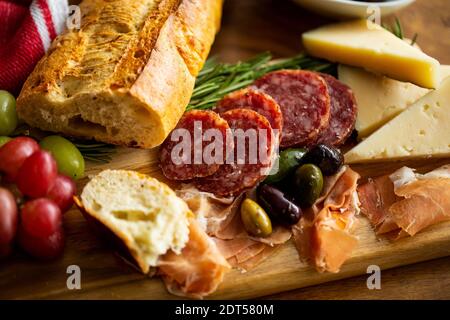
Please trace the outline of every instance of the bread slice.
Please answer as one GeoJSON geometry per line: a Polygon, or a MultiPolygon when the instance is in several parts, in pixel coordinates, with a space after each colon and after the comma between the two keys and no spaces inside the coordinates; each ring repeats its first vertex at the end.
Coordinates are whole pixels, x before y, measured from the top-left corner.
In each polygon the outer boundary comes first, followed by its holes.
{"type": "Polygon", "coordinates": [[[84,137],[115,144],[148,148],[160,145],[182,116],[193,92],[195,80],[206,59],[219,26],[223,0],[84,0],[80,5],[82,17],[80,30],[67,31],[56,39],[47,53],[26,81],[17,101],[17,110],[20,117],[30,125],[44,130],[61,132],[67,135],[84,137]]]}
{"type": "Polygon", "coordinates": [[[93,178],[84,188],[80,197],[75,197],[75,202],[88,220],[94,223],[95,227],[119,245],[119,249],[135,262],[143,273],[148,273],[151,267],[155,267],[160,256],[171,250],[175,253],[179,254],[189,239],[189,223],[188,219],[192,214],[186,203],[182,200],[166,185],[153,178],[132,171],[120,170],[105,170],[93,178]]]}

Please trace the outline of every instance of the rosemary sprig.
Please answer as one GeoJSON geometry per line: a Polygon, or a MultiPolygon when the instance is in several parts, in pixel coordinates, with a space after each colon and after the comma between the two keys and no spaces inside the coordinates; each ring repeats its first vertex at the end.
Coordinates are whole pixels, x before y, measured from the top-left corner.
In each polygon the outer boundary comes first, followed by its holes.
{"type": "Polygon", "coordinates": [[[393,25],[392,26],[387,24],[382,23],[382,27],[393,34],[397,37],[401,39],[403,39],[404,38],[402,26],[399,19],[395,17],[395,21],[393,25]]]}
{"type": "Polygon", "coordinates": [[[329,62],[302,54],[286,59],[272,61],[272,56],[268,51],[246,61],[233,64],[217,62],[216,58],[208,59],[204,67],[197,78],[195,88],[189,104],[186,110],[199,109],[208,109],[213,107],[221,98],[227,94],[250,85],[253,81],[270,72],[283,69],[306,69],[324,72],[333,73],[335,65],[329,62]]]}
{"type": "Polygon", "coordinates": [[[98,142],[94,141],[87,141],[73,140],[74,145],[76,146],[86,160],[89,160],[93,162],[100,163],[107,163],[111,161],[113,156],[116,151],[115,146],[108,144],[98,142]]]}
{"type": "MultiPolygon", "coordinates": [[[[395,21],[393,25],[391,26],[384,24],[382,25],[385,29],[389,31],[399,38],[403,40],[404,38],[404,34],[402,26],[400,20],[397,18],[395,18],[395,21]]],[[[415,33],[411,41],[411,45],[414,45],[417,41],[418,35],[419,34],[415,33]]]]}
{"type": "Polygon", "coordinates": [[[403,31],[401,24],[398,18],[397,19],[396,17],[395,22],[393,29],[393,33],[399,38],[402,39],[404,38],[403,31]]]}

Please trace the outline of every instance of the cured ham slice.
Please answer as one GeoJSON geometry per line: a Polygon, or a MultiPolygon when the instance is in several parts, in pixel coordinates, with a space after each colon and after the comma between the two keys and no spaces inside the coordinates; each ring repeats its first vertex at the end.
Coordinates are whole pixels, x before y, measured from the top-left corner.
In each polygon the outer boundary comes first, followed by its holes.
{"type": "Polygon", "coordinates": [[[229,223],[230,213],[239,208],[241,197],[235,199],[234,197],[224,198],[218,197],[211,193],[202,192],[189,184],[184,184],[181,189],[176,191],[177,195],[186,202],[191,211],[193,212],[202,227],[208,235],[214,235],[225,225],[229,223]]]}
{"type": "Polygon", "coordinates": [[[228,259],[229,263],[233,266],[235,266],[244,272],[248,271],[254,268],[264,261],[266,259],[272,255],[280,246],[279,245],[275,246],[271,247],[273,246],[264,245],[264,249],[257,254],[243,261],[238,262],[238,258],[235,256],[228,259]]]}
{"type": "Polygon", "coordinates": [[[292,229],[297,249],[302,260],[311,260],[319,272],[339,272],[340,268],[345,261],[350,257],[353,250],[357,245],[357,239],[352,233],[356,220],[356,216],[359,212],[359,203],[356,191],[359,174],[345,166],[343,169],[334,176],[327,179],[322,195],[292,229]]]}
{"type": "Polygon", "coordinates": [[[394,192],[394,185],[388,176],[383,176],[375,179],[371,179],[366,183],[358,187],[358,193],[361,204],[361,212],[368,217],[372,225],[377,228],[378,232],[385,233],[392,231],[398,228],[389,217],[389,207],[394,203],[398,201],[399,199],[394,192]]]}
{"type": "Polygon", "coordinates": [[[251,270],[272,254],[279,245],[272,246],[264,243],[247,238],[239,238],[228,240],[223,240],[218,238],[214,238],[219,250],[225,257],[232,267],[237,268],[244,272],[251,270]]]}
{"type": "Polygon", "coordinates": [[[433,179],[419,180],[403,186],[396,190],[396,194],[401,197],[405,199],[395,203],[389,209],[395,223],[403,230],[412,236],[423,229],[431,225],[448,220],[450,220],[450,179],[446,178],[444,179],[433,179]]]}
{"type": "Polygon", "coordinates": [[[247,271],[255,267],[273,253],[275,247],[288,241],[291,237],[292,233],[290,229],[280,226],[275,226],[271,235],[265,238],[259,238],[249,235],[244,228],[239,213],[241,202],[246,197],[255,198],[254,192],[249,192],[236,198],[220,198],[210,193],[200,191],[189,185],[184,185],[183,188],[177,191],[177,195],[183,199],[188,205],[208,234],[214,240],[223,256],[227,259],[231,266],[247,271]]]}
{"type": "Polygon", "coordinates": [[[261,238],[254,237],[247,233],[241,221],[239,212],[241,203],[245,197],[255,198],[254,192],[249,192],[233,199],[234,198],[217,198],[214,194],[200,191],[189,185],[185,185],[183,188],[177,191],[177,195],[184,200],[192,211],[205,227],[205,229],[208,235],[224,240],[241,239],[239,238],[250,239],[273,246],[284,243],[290,239],[291,235],[290,229],[280,226],[274,226],[273,232],[269,237],[261,238]]]}
{"type": "Polygon", "coordinates": [[[378,234],[388,234],[397,239],[404,236],[412,236],[431,225],[445,221],[450,220],[450,164],[423,175],[415,173],[411,168],[403,167],[390,175],[377,178],[359,187],[358,192],[360,196],[362,205],[361,210],[375,227],[378,234]]]}
{"type": "Polygon", "coordinates": [[[160,258],[158,263],[159,271],[169,291],[176,295],[197,298],[201,298],[215,291],[222,282],[225,274],[230,270],[230,266],[215,244],[202,229],[196,220],[191,217],[189,229],[189,240],[180,255],[170,251],[160,258]]]}

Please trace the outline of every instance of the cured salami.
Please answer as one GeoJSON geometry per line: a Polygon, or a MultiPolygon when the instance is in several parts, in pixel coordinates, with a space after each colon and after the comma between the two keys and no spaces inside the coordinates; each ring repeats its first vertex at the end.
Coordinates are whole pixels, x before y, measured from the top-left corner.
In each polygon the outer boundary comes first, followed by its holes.
{"type": "Polygon", "coordinates": [[[283,119],[282,113],[279,105],[272,97],[262,92],[247,88],[232,93],[224,97],[213,110],[220,114],[236,108],[244,108],[253,110],[266,117],[274,130],[282,131],[283,119]]]}
{"type": "Polygon", "coordinates": [[[228,123],[233,133],[234,143],[235,147],[231,157],[227,159],[226,163],[221,166],[217,172],[210,176],[202,178],[194,179],[193,183],[199,190],[212,193],[219,196],[236,196],[245,190],[253,187],[258,183],[263,180],[270,170],[272,162],[275,146],[275,140],[273,132],[269,122],[265,117],[252,110],[246,109],[233,109],[222,114],[222,116],[228,123]],[[257,136],[257,141],[251,141],[252,133],[257,136]],[[243,140],[243,134],[247,137],[243,140]]]}
{"type": "Polygon", "coordinates": [[[318,138],[317,143],[327,144],[333,146],[338,146],[344,143],[353,131],[356,120],[357,112],[357,102],[351,89],[333,76],[326,74],[320,74],[327,84],[330,97],[331,107],[329,124],[327,128],[320,132],[318,138]]]}
{"type": "Polygon", "coordinates": [[[283,70],[269,73],[254,82],[252,88],[258,89],[274,98],[278,103],[281,109],[283,116],[283,127],[280,146],[284,148],[292,146],[304,146],[309,145],[317,140],[318,133],[323,130],[328,126],[330,114],[330,98],[325,80],[321,76],[314,72],[301,70],[283,70]]]}
{"type": "Polygon", "coordinates": [[[233,143],[232,139],[227,139],[227,131],[229,136],[229,126],[227,122],[216,113],[212,111],[196,110],[192,110],[184,114],[177,126],[166,139],[161,148],[160,155],[160,166],[164,174],[168,179],[177,180],[188,180],[198,177],[204,177],[214,174],[219,168],[226,158],[227,152],[231,152],[233,148],[233,143]],[[213,149],[210,157],[205,148],[214,143],[218,150],[221,150],[221,154],[216,154],[213,149]],[[218,136],[208,136],[207,132],[216,132],[218,136]],[[210,129],[216,129],[211,131],[206,131],[210,129]]]}

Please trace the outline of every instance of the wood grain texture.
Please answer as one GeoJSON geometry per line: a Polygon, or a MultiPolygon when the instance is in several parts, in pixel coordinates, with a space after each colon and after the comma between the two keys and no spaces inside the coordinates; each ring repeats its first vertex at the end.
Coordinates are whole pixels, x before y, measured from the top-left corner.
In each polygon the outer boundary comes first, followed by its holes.
{"type": "MultiPolygon", "coordinates": [[[[283,246],[271,257],[255,269],[245,274],[233,271],[226,276],[225,282],[211,298],[254,298],[307,286],[316,286],[269,297],[286,299],[387,298],[449,298],[449,284],[450,258],[446,258],[382,272],[382,291],[370,291],[365,287],[367,265],[376,264],[385,269],[401,266],[445,256],[450,254],[450,222],[434,226],[412,238],[392,243],[384,239],[377,239],[367,221],[361,217],[358,232],[360,243],[353,255],[338,274],[319,274],[309,266],[300,262],[296,251],[292,243],[283,246]],[[358,275],[363,275],[352,279],[334,281],[358,275]]],[[[73,209],[65,215],[67,242],[64,256],[56,261],[47,263],[38,262],[20,253],[0,264],[0,299],[28,299],[169,299],[174,297],[168,294],[159,279],[150,279],[138,273],[114,254],[108,246],[91,233],[80,213],[73,209]],[[80,266],[82,271],[82,290],[69,291],[66,286],[66,267],[73,264],[80,266]]],[[[300,36],[303,31],[316,27],[329,21],[298,7],[287,0],[226,0],[223,25],[212,52],[222,60],[233,61],[246,58],[262,51],[270,50],[278,57],[294,55],[301,50],[300,36]]],[[[443,63],[450,63],[449,50],[450,3],[445,0],[420,1],[398,14],[404,25],[406,35],[411,37],[414,32],[419,33],[419,43],[426,52],[436,57],[443,63]]],[[[105,168],[118,168],[136,170],[162,178],[157,166],[157,150],[142,150],[120,149],[111,164],[97,166],[89,163],[87,174],[91,175],[105,168]]],[[[432,169],[450,160],[442,159],[353,166],[362,176],[374,176],[391,172],[405,164],[416,167],[421,171],[432,169]]],[[[87,178],[79,183],[79,189],[87,182],[87,178]]]]}
{"type": "Polygon", "coordinates": [[[392,299],[450,299],[450,258],[443,258],[430,261],[382,271],[381,276],[381,290],[368,290],[366,284],[367,276],[365,275],[305,288],[265,297],[262,299],[299,299],[303,300],[326,299],[334,300],[339,299],[375,299],[379,300],[392,299]]]}

